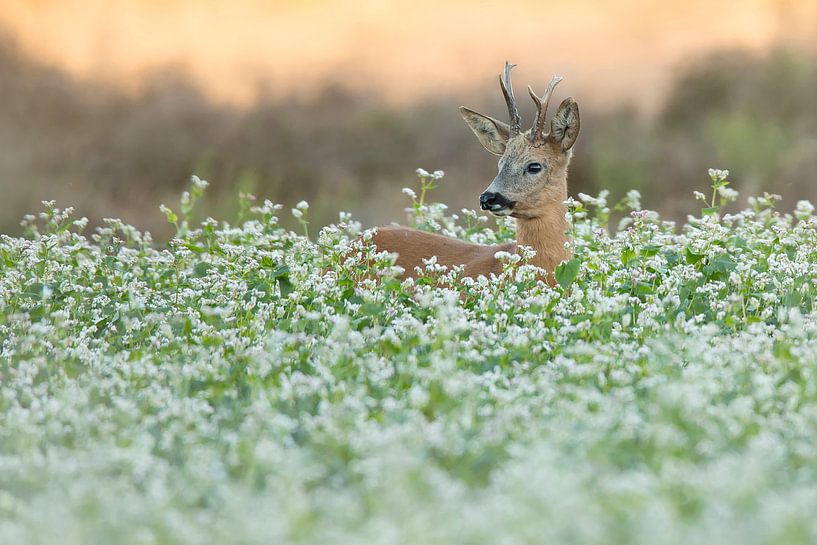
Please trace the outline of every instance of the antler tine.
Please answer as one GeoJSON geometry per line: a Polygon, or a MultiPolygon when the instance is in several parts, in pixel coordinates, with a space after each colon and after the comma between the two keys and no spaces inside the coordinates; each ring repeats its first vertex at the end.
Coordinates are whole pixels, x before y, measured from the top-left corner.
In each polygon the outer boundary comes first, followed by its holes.
{"type": "Polygon", "coordinates": [[[516,66],[506,61],[504,72],[500,76],[500,84],[508,109],[510,121],[510,130],[512,136],[521,133],[521,117],[519,113],[513,92],[511,77],[511,70],[516,66]]]}
{"type": "Polygon", "coordinates": [[[544,126],[547,119],[547,112],[552,94],[555,88],[563,78],[560,76],[553,76],[550,81],[543,96],[541,98],[536,95],[529,85],[528,90],[531,97],[534,101],[537,107],[537,115],[534,123],[532,136],[533,140],[537,140],[543,136],[544,126]]]}

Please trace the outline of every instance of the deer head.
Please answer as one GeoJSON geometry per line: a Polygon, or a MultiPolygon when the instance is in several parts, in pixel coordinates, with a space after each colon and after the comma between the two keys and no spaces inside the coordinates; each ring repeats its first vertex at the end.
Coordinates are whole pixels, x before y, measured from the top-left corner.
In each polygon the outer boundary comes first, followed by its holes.
{"type": "Polygon", "coordinates": [[[500,157],[498,165],[498,174],[480,197],[481,208],[499,216],[511,216],[524,219],[535,219],[555,204],[561,205],[567,196],[566,179],[567,169],[580,127],[579,109],[573,98],[566,98],[560,105],[550,122],[549,132],[545,132],[547,111],[552,93],[562,78],[553,76],[542,98],[537,96],[529,85],[528,90],[537,107],[536,119],[531,129],[523,132],[521,128],[521,120],[512,88],[511,71],[514,66],[506,62],[504,72],[500,76],[500,85],[508,108],[510,120],[508,124],[464,107],[460,107],[461,114],[482,145],[490,152],[500,157]]]}

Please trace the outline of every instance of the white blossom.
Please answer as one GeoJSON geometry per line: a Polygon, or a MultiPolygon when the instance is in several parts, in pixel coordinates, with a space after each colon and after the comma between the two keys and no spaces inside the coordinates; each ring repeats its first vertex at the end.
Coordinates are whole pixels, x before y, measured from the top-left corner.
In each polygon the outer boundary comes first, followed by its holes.
{"type": "MultiPolygon", "coordinates": [[[[493,252],[503,272],[472,278],[440,256],[428,256],[414,278],[404,279],[395,254],[372,247],[373,230],[341,211],[338,224],[322,228],[314,241],[279,224],[282,206],[264,200],[237,225],[209,218],[195,226],[163,205],[160,210],[180,228],[166,244],[113,217],[86,235],[86,220],[48,200],[41,213],[25,216],[26,236],[0,236],[0,466],[0,543],[443,543],[740,543],[812,542],[817,534],[817,472],[813,471],[817,337],[817,226],[812,205],[802,200],[792,213],[777,212],[774,194],[749,198],[750,208],[731,214],[693,214],[677,229],[628,192],[620,230],[603,223],[607,193],[569,200],[571,260],[544,275],[530,246],[493,252]]],[[[455,214],[426,194],[422,206],[408,208],[411,225],[486,246],[513,242],[517,221],[465,209],[455,214]]],[[[188,211],[206,184],[194,177],[186,202],[188,211]]],[[[417,170],[426,190],[440,174],[417,170]]],[[[309,204],[300,202],[291,213],[303,219],[309,204]]],[[[711,171],[714,180],[725,181],[728,172],[711,171]]],[[[715,196],[736,197],[721,186],[715,196]]]]}

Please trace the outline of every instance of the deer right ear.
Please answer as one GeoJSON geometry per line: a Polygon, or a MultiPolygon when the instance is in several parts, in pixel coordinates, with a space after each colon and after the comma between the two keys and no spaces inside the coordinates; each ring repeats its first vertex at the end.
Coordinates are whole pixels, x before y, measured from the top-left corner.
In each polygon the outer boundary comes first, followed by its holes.
{"type": "Polygon", "coordinates": [[[560,144],[562,152],[568,151],[574,144],[578,135],[580,127],[580,120],[578,107],[576,103],[572,98],[568,97],[562,102],[552,120],[551,121],[551,130],[549,136],[550,141],[560,144]]]}
{"type": "Polygon", "coordinates": [[[485,149],[491,153],[500,156],[504,154],[510,131],[508,125],[502,122],[464,107],[460,107],[460,112],[463,118],[469,126],[485,149]]]}

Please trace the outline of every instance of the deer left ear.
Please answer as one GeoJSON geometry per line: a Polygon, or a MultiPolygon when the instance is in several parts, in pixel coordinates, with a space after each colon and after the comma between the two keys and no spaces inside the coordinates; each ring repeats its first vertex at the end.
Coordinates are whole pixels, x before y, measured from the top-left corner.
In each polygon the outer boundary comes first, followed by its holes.
{"type": "Polygon", "coordinates": [[[567,151],[574,145],[580,129],[580,121],[578,105],[572,98],[567,97],[560,105],[557,111],[551,121],[551,129],[548,138],[555,143],[559,143],[563,152],[567,151]]]}
{"type": "Polygon", "coordinates": [[[495,155],[500,156],[504,154],[510,133],[509,126],[502,122],[464,107],[460,107],[460,112],[463,118],[486,150],[495,155]]]}

